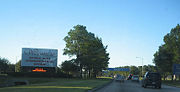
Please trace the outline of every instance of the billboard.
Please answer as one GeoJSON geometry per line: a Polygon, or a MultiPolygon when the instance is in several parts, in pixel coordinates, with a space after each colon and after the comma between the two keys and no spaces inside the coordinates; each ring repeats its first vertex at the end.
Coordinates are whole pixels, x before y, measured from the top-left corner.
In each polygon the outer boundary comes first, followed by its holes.
{"type": "Polygon", "coordinates": [[[109,71],[126,71],[127,72],[131,70],[128,68],[108,68],[109,71]]]}
{"type": "Polygon", "coordinates": [[[173,74],[176,75],[180,75],[180,64],[173,64],[173,74]]]}
{"type": "Polygon", "coordinates": [[[27,66],[42,67],[57,67],[57,62],[58,50],[56,49],[47,49],[31,48],[22,48],[22,57],[21,66],[27,66]]]}

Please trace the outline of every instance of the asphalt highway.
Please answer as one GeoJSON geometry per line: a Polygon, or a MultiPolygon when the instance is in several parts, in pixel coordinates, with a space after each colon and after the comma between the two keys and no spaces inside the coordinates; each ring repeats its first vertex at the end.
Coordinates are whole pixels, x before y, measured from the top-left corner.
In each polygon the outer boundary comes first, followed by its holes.
{"type": "Polygon", "coordinates": [[[133,82],[129,80],[127,81],[126,81],[123,83],[115,81],[114,81],[110,84],[96,91],[97,92],[180,92],[180,88],[173,87],[164,85],[163,84],[161,89],[157,89],[151,86],[149,86],[146,88],[141,87],[141,83],[139,82],[140,83],[136,82],[133,82]]]}

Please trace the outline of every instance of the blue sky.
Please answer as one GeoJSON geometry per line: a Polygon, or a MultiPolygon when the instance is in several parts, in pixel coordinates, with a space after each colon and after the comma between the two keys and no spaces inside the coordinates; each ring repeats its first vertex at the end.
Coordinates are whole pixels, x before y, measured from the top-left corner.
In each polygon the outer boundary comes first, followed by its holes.
{"type": "Polygon", "coordinates": [[[144,57],[144,64],[152,64],[153,54],[157,51],[159,46],[163,43],[163,36],[170,32],[171,28],[175,27],[180,21],[180,1],[178,0],[0,0],[0,44],[0,56],[8,59],[12,63],[16,63],[16,57],[18,61],[21,57],[21,50],[23,47],[38,48],[49,48],[58,49],[59,53],[58,58],[58,64],[67,59],[69,59],[68,57],[62,55],[65,44],[63,40],[69,30],[74,26],[78,24],[85,25],[88,31],[95,33],[97,36],[102,38],[104,44],[109,46],[107,50],[110,54],[110,61],[109,67],[114,67],[128,65],[141,65],[140,59],[135,57],[144,57]]]}

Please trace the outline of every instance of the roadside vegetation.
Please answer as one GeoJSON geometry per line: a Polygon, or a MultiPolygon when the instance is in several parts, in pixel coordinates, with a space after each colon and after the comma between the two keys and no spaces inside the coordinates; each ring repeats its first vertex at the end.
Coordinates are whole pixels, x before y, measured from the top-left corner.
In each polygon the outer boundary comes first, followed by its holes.
{"type": "MultiPolygon", "coordinates": [[[[120,74],[126,76],[126,78],[129,74],[138,75],[141,77],[142,77],[142,66],[122,66],[118,67],[115,68],[128,68],[131,70],[129,71],[110,71],[106,73],[105,72],[105,76],[107,76],[111,75],[111,76],[116,74],[120,74]]],[[[157,70],[156,66],[152,65],[144,65],[143,68],[143,76],[147,71],[156,72],[157,72],[157,70]]]]}
{"type": "Polygon", "coordinates": [[[171,80],[173,80],[173,64],[180,64],[180,27],[179,23],[176,27],[171,29],[170,33],[167,33],[164,37],[163,42],[164,40],[164,44],[161,45],[154,55],[154,63],[158,69],[159,72],[163,75],[164,79],[165,80],[168,75],[172,75],[171,80]]]}
{"type": "Polygon", "coordinates": [[[64,78],[16,78],[19,79],[25,79],[29,81],[30,83],[30,85],[24,86],[16,86],[10,87],[0,88],[0,92],[84,92],[93,88],[98,87],[104,84],[109,82],[111,80],[106,78],[90,79],[80,79],[64,78]]]}

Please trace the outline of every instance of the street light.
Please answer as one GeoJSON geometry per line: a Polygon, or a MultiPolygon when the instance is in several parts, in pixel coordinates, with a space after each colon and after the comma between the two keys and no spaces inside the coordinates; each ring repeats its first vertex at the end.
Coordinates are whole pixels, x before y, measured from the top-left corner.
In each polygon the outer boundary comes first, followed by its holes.
{"type": "Polygon", "coordinates": [[[135,57],[141,59],[142,61],[142,77],[143,75],[143,57],[135,57]]]}

